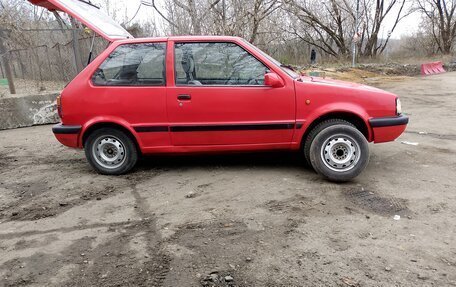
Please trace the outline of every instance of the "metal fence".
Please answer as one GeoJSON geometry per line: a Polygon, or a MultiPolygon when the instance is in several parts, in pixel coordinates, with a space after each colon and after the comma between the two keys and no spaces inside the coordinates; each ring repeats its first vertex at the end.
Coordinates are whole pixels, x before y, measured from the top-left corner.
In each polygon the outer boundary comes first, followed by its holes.
{"type": "MultiPolygon", "coordinates": [[[[63,88],[64,84],[72,80],[78,74],[80,67],[84,67],[87,63],[89,53],[92,42],[94,40],[92,60],[107,47],[108,42],[100,37],[93,38],[90,36],[78,38],[78,45],[73,45],[73,40],[69,40],[72,37],[61,37],[66,40],[57,42],[46,39],[42,42],[54,42],[49,44],[10,50],[2,57],[8,57],[12,75],[15,81],[16,89],[21,93],[32,92],[34,86],[40,90],[50,90],[63,88]],[[75,55],[75,49],[79,49],[82,64],[77,65],[75,55]],[[20,91],[25,89],[31,91],[20,91]]],[[[0,66],[0,78],[6,78],[4,67],[0,66]]]]}
{"type": "MultiPolygon", "coordinates": [[[[52,46],[43,45],[24,49],[13,50],[9,51],[10,63],[14,78],[29,79],[43,81],[50,81],[54,80],[67,81],[71,80],[79,72],[75,60],[73,45],[72,41],[65,43],[57,43],[52,46]]],[[[88,56],[92,39],[90,38],[83,38],[79,40],[80,54],[88,56]]],[[[106,46],[106,43],[98,38],[94,46],[94,56],[98,55],[106,46]]],[[[87,59],[83,58],[81,64],[84,65],[87,59]]]]}

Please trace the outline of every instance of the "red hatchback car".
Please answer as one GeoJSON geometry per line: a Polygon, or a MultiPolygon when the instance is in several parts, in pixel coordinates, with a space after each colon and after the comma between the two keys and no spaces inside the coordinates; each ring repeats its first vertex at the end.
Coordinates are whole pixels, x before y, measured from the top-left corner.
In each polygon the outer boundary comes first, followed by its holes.
{"type": "Polygon", "coordinates": [[[83,1],[67,0],[29,0],[51,10],[61,10],[75,17],[111,42],[110,46],[67,85],[58,99],[58,109],[62,123],[52,127],[56,138],[66,146],[85,149],[86,157],[93,168],[103,174],[116,175],[126,173],[134,167],[140,155],[150,154],[282,150],[299,151],[318,173],[333,181],[347,181],[359,175],[368,164],[369,156],[368,142],[380,143],[395,140],[405,129],[409,119],[401,113],[401,103],[396,95],[368,86],[320,78],[301,76],[241,38],[234,37],[196,36],[136,39],[96,7],[83,1]]]}

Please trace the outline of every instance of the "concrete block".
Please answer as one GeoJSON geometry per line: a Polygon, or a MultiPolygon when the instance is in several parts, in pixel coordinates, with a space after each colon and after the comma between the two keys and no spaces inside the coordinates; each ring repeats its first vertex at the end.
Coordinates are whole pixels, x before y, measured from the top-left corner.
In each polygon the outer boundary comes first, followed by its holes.
{"type": "Polygon", "coordinates": [[[0,130],[45,124],[58,123],[60,120],[57,113],[56,103],[55,100],[59,93],[51,93],[47,94],[31,95],[18,97],[0,98],[0,130]]]}

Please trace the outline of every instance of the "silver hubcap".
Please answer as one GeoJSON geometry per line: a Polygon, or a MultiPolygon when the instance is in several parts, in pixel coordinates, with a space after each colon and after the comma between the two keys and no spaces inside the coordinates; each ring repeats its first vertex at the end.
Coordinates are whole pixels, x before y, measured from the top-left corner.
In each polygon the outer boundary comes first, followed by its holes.
{"type": "Polygon", "coordinates": [[[344,172],[350,170],[355,167],[358,162],[360,158],[361,154],[360,148],[358,144],[354,139],[349,136],[345,135],[336,135],[327,139],[322,147],[321,152],[321,156],[323,161],[328,168],[334,171],[340,172],[344,172]]]}
{"type": "Polygon", "coordinates": [[[98,164],[103,167],[109,169],[113,169],[117,168],[123,164],[125,160],[126,156],[126,152],[123,144],[120,140],[113,136],[100,136],[95,142],[92,149],[93,156],[98,164]]]}

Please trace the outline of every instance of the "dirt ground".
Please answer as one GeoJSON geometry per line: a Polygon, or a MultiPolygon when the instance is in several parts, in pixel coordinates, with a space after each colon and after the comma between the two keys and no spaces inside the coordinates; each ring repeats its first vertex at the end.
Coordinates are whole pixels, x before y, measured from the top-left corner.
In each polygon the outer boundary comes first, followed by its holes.
{"type": "Polygon", "coordinates": [[[135,172],[125,176],[111,177],[96,175],[87,164],[82,151],[63,147],[53,137],[50,126],[41,126],[0,132],[0,286],[456,286],[456,113],[456,72],[424,78],[413,78],[383,84],[383,88],[401,95],[404,109],[412,119],[405,134],[395,142],[370,146],[371,160],[367,170],[350,184],[334,184],[326,181],[305,166],[301,155],[285,153],[217,156],[153,157],[143,160],[135,172]],[[400,220],[392,219],[399,214],[400,220]]]}

